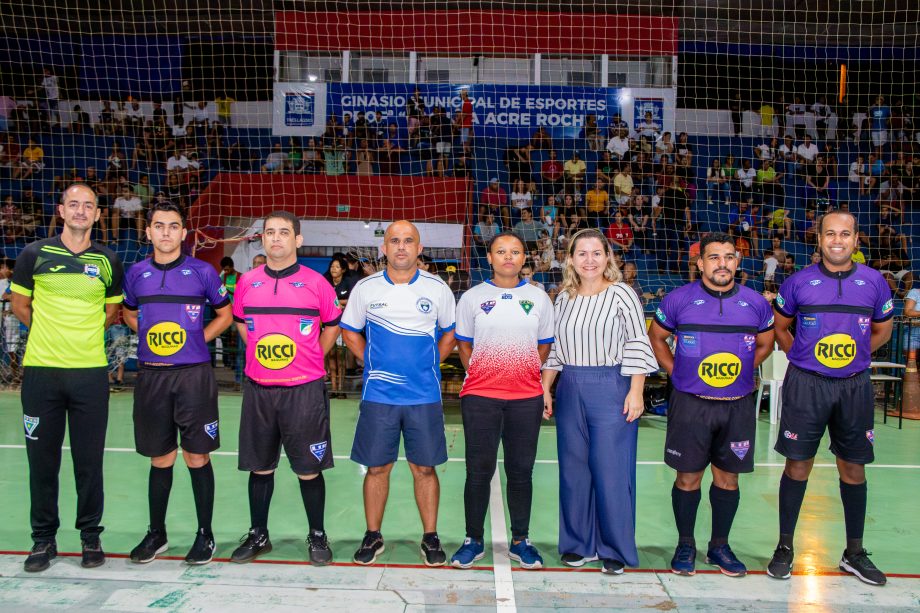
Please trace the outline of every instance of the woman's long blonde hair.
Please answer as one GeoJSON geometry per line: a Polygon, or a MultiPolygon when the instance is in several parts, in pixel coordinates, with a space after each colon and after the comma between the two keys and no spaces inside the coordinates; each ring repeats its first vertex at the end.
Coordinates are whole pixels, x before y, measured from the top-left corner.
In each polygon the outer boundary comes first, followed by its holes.
{"type": "Polygon", "coordinates": [[[563,273],[563,278],[560,292],[567,292],[570,298],[575,297],[581,284],[581,280],[573,265],[573,255],[579,241],[592,238],[598,239],[604,247],[607,258],[607,264],[603,273],[603,278],[612,283],[622,282],[623,276],[621,271],[615,262],[611,248],[606,237],[598,229],[584,229],[577,232],[571,237],[567,249],[567,255],[563,273]]]}

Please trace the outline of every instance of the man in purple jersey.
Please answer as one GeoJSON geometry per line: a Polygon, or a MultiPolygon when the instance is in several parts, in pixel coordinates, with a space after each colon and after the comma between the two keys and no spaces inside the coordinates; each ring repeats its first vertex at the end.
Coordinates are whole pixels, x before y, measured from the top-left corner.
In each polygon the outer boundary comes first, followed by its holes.
{"type": "Polygon", "coordinates": [[[209,264],[182,254],[181,245],[186,236],[185,219],[180,207],[168,201],[154,204],[148,218],[147,236],[154,248],[153,258],[134,264],[126,276],[123,318],[129,327],[138,333],[138,376],[134,399],[134,418],[136,449],[140,454],[151,458],[148,495],[150,519],[149,530],[139,545],[132,550],[129,558],[136,563],[147,563],[168,549],[165,520],[177,451],[177,432],[181,443],[183,456],[190,474],[198,521],[198,531],[194,543],[185,560],[188,564],[205,564],[211,560],[216,547],[211,528],[214,500],[214,475],[208,454],[219,447],[217,389],[207,345],[231,324],[232,314],[228,293],[214,269],[209,264]],[[205,310],[208,304],[215,310],[216,317],[205,326],[205,310]]]}
{"type": "Polygon", "coordinates": [[[768,302],[754,290],[735,283],[734,278],[739,261],[732,236],[722,233],[710,233],[701,240],[698,264],[702,279],[674,290],[666,296],[657,311],[648,335],[659,364],[671,375],[672,390],[669,405],[664,459],[667,464],[678,472],[672,491],[672,504],[679,535],[678,544],[671,562],[672,573],[688,576],[695,574],[696,550],[694,528],[701,497],[701,482],[707,465],[711,465],[713,479],[709,494],[712,511],[712,529],[706,559],[728,576],[738,577],[746,575],[746,568],[728,546],[728,537],[740,500],[737,474],[753,472],[756,419],[754,376],[756,369],[773,350],[773,314],[768,302]],[[667,343],[670,335],[675,336],[675,351],[673,355],[667,343]]]}
{"type": "Polygon", "coordinates": [[[816,453],[826,428],[830,433],[830,451],[836,456],[848,543],[838,566],[868,584],[885,585],[887,577],[873,564],[862,544],[867,500],[865,465],[874,461],[874,394],[868,371],[872,352],[887,343],[892,333],[893,307],[890,288],[879,272],[851,260],[860,236],[854,215],[839,211],[823,215],[818,226],[818,238],[822,261],[794,274],[782,284],[774,302],[777,343],[788,354],[789,364],[782,392],[783,411],[775,450],[787,458],[779,489],[779,542],[766,572],[772,577],[785,580],[791,576],[793,556],[793,535],[816,453]],[[795,323],[795,337],[790,328],[795,323]]]}

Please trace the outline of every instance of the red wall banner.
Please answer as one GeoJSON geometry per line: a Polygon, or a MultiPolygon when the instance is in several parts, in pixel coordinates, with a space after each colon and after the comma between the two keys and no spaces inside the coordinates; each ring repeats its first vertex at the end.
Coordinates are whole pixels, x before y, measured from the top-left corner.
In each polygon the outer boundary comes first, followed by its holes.
{"type": "Polygon", "coordinates": [[[678,18],[631,15],[585,14],[500,10],[470,10],[466,11],[379,11],[321,12],[281,11],[275,12],[275,44],[278,51],[304,50],[325,50],[408,51],[495,55],[533,53],[599,55],[665,56],[677,54],[678,18]]]}

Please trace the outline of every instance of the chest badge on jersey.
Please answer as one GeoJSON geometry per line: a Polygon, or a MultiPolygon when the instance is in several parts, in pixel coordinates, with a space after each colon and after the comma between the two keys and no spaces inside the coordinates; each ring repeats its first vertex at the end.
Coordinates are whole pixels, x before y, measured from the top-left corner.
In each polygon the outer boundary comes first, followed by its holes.
{"type": "Polygon", "coordinates": [[[174,355],[181,350],[186,341],[186,332],[180,325],[174,322],[165,321],[158,323],[151,327],[146,336],[147,344],[151,352],[158,356],[165,357],[174,355]]]}
{"type": "Polygon", "coordinates": [[[84,264],[84,274],[90,277],[95,278],[99,277],[99,267],[94,264],[84,264]]]}
{"type": "Polygon", "coordinates": [[[849,334],[838,333],[826,336],[816,343],[814,350],[814,355],[818,362],[828,368],[836,369],[848,366],[856,358],[856,342],[849,334]]]}
{"type": "Polygon", "coordinates": [[[752,351],[756,344],[756,335],[744,335],[743,340],[745,347],[747,351],[752,351]]]}
{"type": "Polygon", "coordinates": [[[417,300],[416,304],[416,308],[421,312],[426,314],[430,312],[432,308],[432,303],[430,299],[426,297],[422,297],[417,300]]]}
{"type": "Polygon", "coordinates": [[[495,307],[497,301],[491,300],[484,302],[480,304],[480,308],[487,314],[495,307]]]}
{"type": "Polygon", "coordinates": [[[201,305],[191,304],[187,304],[185,307],[185,311],[190,320],[195,321],[198,319],[201,313],[201,305]]]}
{"type": "Polygon", "coordinates": [[[313,319],[305,318],[301,318],[299,321],[299,326],[300,334],[306,336],[310,335],[313,329],[314,321],[313,319]]]}
{"type": "Polygon", "coordinates": [[[741,361],[739,357],[729,352],[720,352],[708,356],[701,361],[698,368],[698,375],[703,382],[712,387],[717,388],[723,388],[735,383],[741,372],[741,361]]]}
{"type": "Polygon", "coordinates": [[[859,316],[858,319],[858,324],[861,331],[864,334],[869,330],[870,326],[870,318],[865,316],[859,316]]]}
{"type": "Polygon", "coordinates": [[[280,370],[290,365],[295,360],[297,347],[293,340],[282,334],[270,334],[261,338],[257,343],[255,347],[255,355],[258,362],[264,367],[271,370],[280,370]]]}
{"type": "Polygon", "coordinates": [[[519,303],[522,308],[525,312],[525,314],[529,314],[535,304],[531,301],[527,300],[520,300],[519,303]]]}

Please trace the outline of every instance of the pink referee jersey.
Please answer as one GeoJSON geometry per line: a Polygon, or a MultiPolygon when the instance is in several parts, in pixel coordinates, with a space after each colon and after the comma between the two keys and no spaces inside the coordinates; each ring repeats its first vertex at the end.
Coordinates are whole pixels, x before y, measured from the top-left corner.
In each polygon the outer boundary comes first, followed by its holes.
{"type": "Polygon", "coordinates": [[[322,349],[319,342],[322,327],[338,325],[341,315],[334,289],[322,275],[304,266],[296,264],[277,272],[264,265],[242,275],[238,281],[233,301],[233,313],[235,321],[246,325],[246,358],[245,375],[260,385],[289,387],[303,384],[325,377],[322,349]]]}

